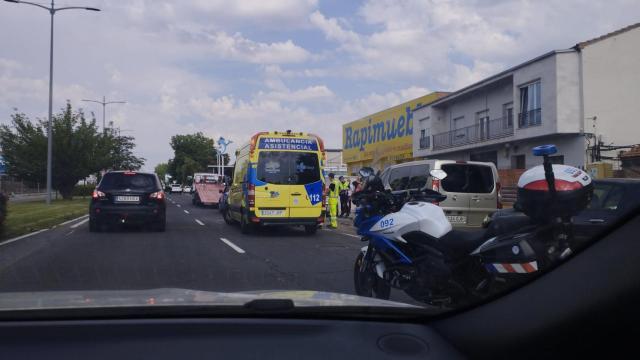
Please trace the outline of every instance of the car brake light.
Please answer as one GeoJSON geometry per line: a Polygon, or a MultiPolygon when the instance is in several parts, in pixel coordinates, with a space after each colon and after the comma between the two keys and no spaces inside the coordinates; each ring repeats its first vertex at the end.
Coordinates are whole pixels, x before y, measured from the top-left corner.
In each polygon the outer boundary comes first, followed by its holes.
{"type": "Polygon", "coordinates": [[[248,183],[248,190],[247,194],[248,202],[249,207],[255,207],[255,185],[250,183],[249,185],[248,183]]]}
{"type": "Polygon", "coordinates": [[[501,200],[502,195],[501,194],[501,183],[499,182],[496,183],[496,188],[497,192],[496,193],[497,205],[497,209],[502,209],[503,207],[501,200]]]}
{"type": "Polygon", "coordinates": [[[123,174],[126,176],[131,176],[136,175],[136,172],[130,171],[125,171],[123,174]]]}
{"type": "Polygon", "coordinates": [[[150,194],[150,198],[158,200],[163,200],[165,199],[165,195],[163,191],[159,191],[150,194]]]}
{"type": "Polygon", "coordinates": [[[102,192],[97,190],[94,190],[92,193],[92,197],[93,199],[97,199],[104,198],[106,196],[105,193],[102,192]]]}

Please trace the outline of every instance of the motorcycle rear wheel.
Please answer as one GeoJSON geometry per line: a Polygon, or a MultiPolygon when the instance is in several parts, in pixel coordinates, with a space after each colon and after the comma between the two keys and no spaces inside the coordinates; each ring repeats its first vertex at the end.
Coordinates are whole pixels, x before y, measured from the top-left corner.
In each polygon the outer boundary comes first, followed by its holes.
{"type": "Polygon", "coordinates": [[[380,279],[376,273],[371,268],[366,272],[361,272],[360,270],[362,261],[364,260],[364,254],[360,253],[356,259],[354,267],[354,279],[355,291],[358,296],[374,297],[379,299],[388,300],[390,296],[390,286],[385,283],[383,279],[380,279]]]}

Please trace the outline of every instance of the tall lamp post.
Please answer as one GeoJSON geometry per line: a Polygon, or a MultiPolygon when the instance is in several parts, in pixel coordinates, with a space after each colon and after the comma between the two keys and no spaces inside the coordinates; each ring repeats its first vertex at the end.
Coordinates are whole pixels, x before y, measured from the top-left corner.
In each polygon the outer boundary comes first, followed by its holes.
{"type": "Polygon", "coordinates": [[[54,24],[54,14],[59,11],[76,9],[94,11],[100,11],[100,9],[89,7],[63,7],[55,8],[54,0],[51,0],[51,6],[49,7],[39,4],[26,1],[16,0],[4,0],[7,2],[22,4],[32,5],[46,10],[50,13],[51,17],[50,46],[50,68],[49,91],[48,123],[47,136],[47,190],[46,203],[50,205],[52,197],[51,195],[52,185],[52,104],[53,82],[53,68],[54,24]]]}
{"type": "Polygon", "coordinates": [[[107,132],[106,131],[105,118],[105,111],[106,105],[113,104],[124,104],[127,102],[125,101],[111,101],[107,102],[105,96],[103,96],[103,100],[102,101],[96,100],[82,99],[82,101],[87,102],[92,102],[97,103],[102,105],[103,109],[103,133],[107,132]]]}

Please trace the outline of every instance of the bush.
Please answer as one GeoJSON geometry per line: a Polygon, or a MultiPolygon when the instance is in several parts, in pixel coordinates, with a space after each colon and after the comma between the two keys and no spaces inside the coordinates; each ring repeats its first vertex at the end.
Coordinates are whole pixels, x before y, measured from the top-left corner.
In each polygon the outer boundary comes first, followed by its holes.
{"type": "Polygon", "coordinates": [[[0,234],[4,229],[4,221],[6,217],[7,213],[7,203],[8,199],[6,195],[4,193],[0,193],[0,234]]]}
{"type": "Polygon", "coordinates": [[[94,189],[95,189],[96,185],[92,184],[88,184],[86,185],[77,185],[74,187],[72,195],[74,196],[85,197],[91,196],[94,189]]]}

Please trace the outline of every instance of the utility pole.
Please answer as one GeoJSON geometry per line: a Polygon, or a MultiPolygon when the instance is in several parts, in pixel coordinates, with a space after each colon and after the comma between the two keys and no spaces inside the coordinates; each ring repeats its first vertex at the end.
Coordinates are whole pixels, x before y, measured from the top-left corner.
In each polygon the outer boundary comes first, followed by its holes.
{"type": "Polygon", "coordinates": [[[103,134],[107,133],[106,132],[106,119],[105,121],[106,115],[105,117],[106,109],[106,105],[113,104],[124,104],[127,102],[125,101],[106,101],[106,97],[104,95],[102,101],[98,100],[82,99],[82,101],[87,102],[92,102],[97,103],[102,105],[103,111],[102,124],[103,122],[103,134]]]}
{"type": "Polygon", "coordinates": [[[50,22],[51,26],[50,35],[50,64],[49,68],[50,72],[49,81],[49,98],[48,115],[47,138],[47,192],[46,203],[51,204],[52,176],[52,105],[53,83],[53,60],[54,38],[54,16],[57,11],[65,10],[78,9],[93,11],[100,11],[100,9],[89,7],[74,7],[76,6],[55,8],[54,0],[51,0],[51,6],[49,7],[39,4],[26,1],[16,0],[4,0],[7,2],[31,5],[47,10],[50,14],[50,22]]]}

